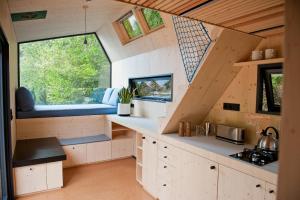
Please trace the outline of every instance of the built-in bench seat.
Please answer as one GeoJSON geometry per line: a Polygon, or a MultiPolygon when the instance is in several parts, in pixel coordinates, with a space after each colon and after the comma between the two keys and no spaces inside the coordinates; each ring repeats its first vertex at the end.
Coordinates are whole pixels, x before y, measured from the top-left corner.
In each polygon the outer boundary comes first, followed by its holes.
{"type": "Polygon", "coordinates": [[[111,139],[107,136],[104,134],[98,134],[100,135],[89,136],[73,138],[60,139],[59,142],[61,146],[74,145],[81,144],[92,143],[99,142],[110,141],[111,139]]]}
{"type": "Polygon", "coordinates": [[[116,106],[109,105],[105,104],[76,104],[72,105],[35,105],[34,110],[25,112],[21,111],[17,111],[17,119],[36,118],[56,117],[69,116],[73,116],[94,115],[99,115],[116,114],[117,110],[116,106]]]}

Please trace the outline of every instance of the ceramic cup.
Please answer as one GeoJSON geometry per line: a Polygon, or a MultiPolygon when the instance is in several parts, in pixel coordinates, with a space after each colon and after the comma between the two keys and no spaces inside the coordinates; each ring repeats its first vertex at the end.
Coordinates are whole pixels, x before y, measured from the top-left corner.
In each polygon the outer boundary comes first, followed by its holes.
{"type": "Polygon", "coordinates": [[[252,60],[262,60],[263,58],[263,51],[259,50],[254,50],[253,52],[252,50],[251,59],[252,60]]]}
{"type": "Polygon", "coordinates": [[[276,50],[274,49],[265,49],[265,59],[271,59],[276,57],[276,50]]]}

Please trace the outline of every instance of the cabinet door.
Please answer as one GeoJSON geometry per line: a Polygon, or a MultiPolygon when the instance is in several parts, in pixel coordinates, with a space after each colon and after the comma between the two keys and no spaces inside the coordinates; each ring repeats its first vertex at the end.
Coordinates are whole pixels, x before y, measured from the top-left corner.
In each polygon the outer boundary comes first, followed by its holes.
{"type": "Polygon", "coordinates": [[[277,186],[269,183],[266,183],[266,189],[265,196],[265,200],[276,200],[277,190],[277,186]]]}
{"type": "Polygon", "coordinates": [[[112,159],[116,159],[121,158],[128,157],[133,155],[133,138],[123,138],[119,139],[115,139],[111,141],[111,145],[112,145],[111,149],[112,159]]]}
{"type": "Polygon", "coordinates": [[[111,158],[111,141],[107,141],[105,142],[101,142],[91,143],[87,144],[87,162],[89,163],[102,161],[106,160],[110,160],[111,158]]]}
{"type": "Polygon", "coordinates": [[[177,199],[200,200],[217,200],[217,193],[218,171],[218,164],[214,162],[194,154],[184,151],[182,151],[180,156],[182,160],[181,167],[181,173],[179,177],[179,184],[180,184],[177,196],[180,197],[177,199]]]}
{"type": "Polygon", "coordinates": [[[219,171],[218,194],[218,200],[262,200],[264,199],[265,189],[265,185],[264,181],[255,178],[230,168],[220,165],[219,167],[219,171]]]}
{"type": "Polygon", "coordinates": [[[86,144],[81,144],[77,145],[73,145],[63,146],[63,148],[67,156],[67,160],[63,162],[64,167],[69,167],[71,166],[83,164],[87,162],[87,158],[86,155],[87,153],[86,148],[87,150],[86,144]]]}
{"type": "Polygon", "coordinates": [[[60,162],[55,162],[47,163],[47,189],[51,189],[60,188],[63,186],[63,176],[62,161],[58,161],[60,162]]]}
{"type": "Polygon", "coordinates": [[[31,193],[40,191],[47,190],[46,175],[46,164],[40,164],[38,165],[34,165],[23,167],[21,167],[15,168],[16,189],[16,195],[19,195],[31,193]]]}
{"type": "Polygon", "coordinates": [[[143,144],[143,173],[142,171],[143,177],[143,185],[145,190],[150,193],[153,197],[157,197],[157,187],[156,178],[157,162],[158,158],[157,151],[157,141],[153,138],[149,137],[145,137],[143,144]]]}

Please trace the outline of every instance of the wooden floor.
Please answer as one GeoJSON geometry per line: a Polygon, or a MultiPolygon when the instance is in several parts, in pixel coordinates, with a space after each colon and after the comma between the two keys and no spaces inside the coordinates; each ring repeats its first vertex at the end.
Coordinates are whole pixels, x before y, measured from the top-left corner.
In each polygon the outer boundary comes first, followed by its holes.
{"type": "Polygon", "coordinates": [[[136,182],[135,175],[135,160],[131,158],[127,159],[106,162],[98,164],[81,166],[64,170],[64,188],[57,190],[16,198],[19,200],[153,200],[153,198],[146,193],[140,185],[136,182]]]}

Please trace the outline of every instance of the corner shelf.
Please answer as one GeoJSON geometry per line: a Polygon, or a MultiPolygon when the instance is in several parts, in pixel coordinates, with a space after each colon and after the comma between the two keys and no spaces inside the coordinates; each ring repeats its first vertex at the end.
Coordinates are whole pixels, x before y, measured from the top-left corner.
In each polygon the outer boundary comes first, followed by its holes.
{"type": "Polygon", "coordinates": [[[282,63],[284,62],[284,58],[275,58],[273,59],[260,60],[250,61],[242,62],[234,63],[234,65],[232,66],[238,67],[242,67],[252,65],[267,64],[278,63],[282,63]]]}

